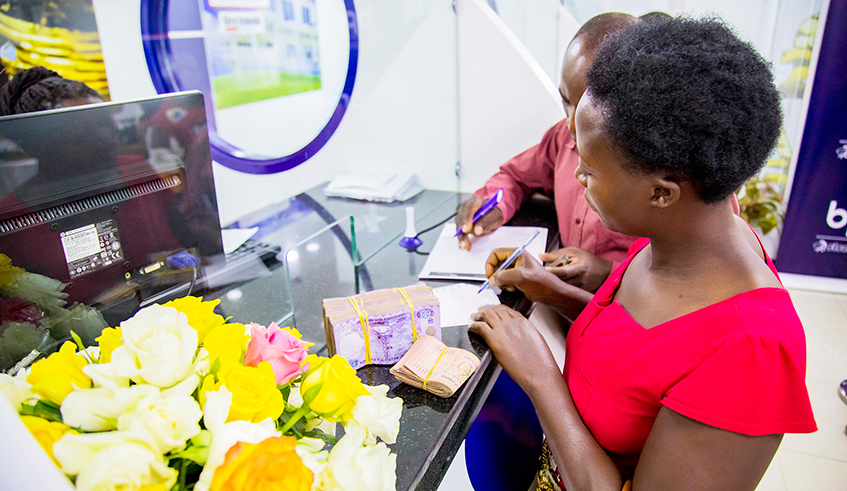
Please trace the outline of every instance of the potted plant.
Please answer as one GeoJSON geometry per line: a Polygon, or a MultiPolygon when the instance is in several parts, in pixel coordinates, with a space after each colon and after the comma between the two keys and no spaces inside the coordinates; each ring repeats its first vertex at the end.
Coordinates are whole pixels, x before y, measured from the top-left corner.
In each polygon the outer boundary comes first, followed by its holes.
{"type": "Polygon", "coordinates": [[[759,232],[769,254],[774,257],[781,227],[785,214],[782,202],[782,197],[774,180],[759,176],[754,176],[743,185],[738,194],[738,198],[740,209],[740,216],[759,232]],[[776,230],[773,241],[766,240],[765,236],[776,230]]]}

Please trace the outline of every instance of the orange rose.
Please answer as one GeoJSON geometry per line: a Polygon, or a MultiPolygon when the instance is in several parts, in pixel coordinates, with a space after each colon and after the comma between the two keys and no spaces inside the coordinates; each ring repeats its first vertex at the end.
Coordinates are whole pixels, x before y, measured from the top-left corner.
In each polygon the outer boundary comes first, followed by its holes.
{"type": "Polygon", "coordinates": [[[309,491],[313,480],[313,475],[295,452],[295,438],[283,436],[268,438],[257,444],[238,442],[228,450],[223,464],[216,470],[210,487],[210,491],[309,491]]]}

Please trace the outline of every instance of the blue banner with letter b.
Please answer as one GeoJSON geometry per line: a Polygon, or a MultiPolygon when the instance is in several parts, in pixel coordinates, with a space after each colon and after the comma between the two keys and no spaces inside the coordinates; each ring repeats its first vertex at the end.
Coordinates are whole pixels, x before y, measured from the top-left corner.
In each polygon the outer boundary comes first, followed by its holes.
{"type": "Polygon", "coordinates": [[[828,11],[805,125],[776,262],[779,272],[834,278],[847,278],[847,0],[831,0],[828,11]]]}

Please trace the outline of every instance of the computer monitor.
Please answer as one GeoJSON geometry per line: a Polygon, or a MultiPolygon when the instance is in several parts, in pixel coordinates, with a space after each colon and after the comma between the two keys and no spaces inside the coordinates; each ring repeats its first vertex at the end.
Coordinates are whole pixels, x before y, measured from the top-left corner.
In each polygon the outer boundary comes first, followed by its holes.
{"type": "Polygon", "coordinates": [[[66,283],[67,303],[80,302],[98,308],[111,326],[133,314],[145,298],[191,279],[191,269],[181,270],[167,260],[185,252],[201,259],[223,254],[203,95],[192,91],[126,102],[94,104],[0,118],[0,252],[10,257],[13,265],[66,283]]]}

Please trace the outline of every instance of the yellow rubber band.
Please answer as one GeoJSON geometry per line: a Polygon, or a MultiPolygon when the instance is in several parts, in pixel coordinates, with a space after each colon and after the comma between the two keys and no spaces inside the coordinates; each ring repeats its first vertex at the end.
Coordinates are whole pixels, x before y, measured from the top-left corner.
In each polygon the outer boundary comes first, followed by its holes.
{"type": "Polygon", "coordinates": [[[400,287],[399,291],[405,300],[408,304],[410,312],[410,315],[412,326],[413,341],[417,341],[417,332],[415,323],[414,319],[414,315],[413,304],[406,292],[404,288],[400,287]]]}
{"type": "MultiPolygon", "coordinates": [[[[348,296],[347,298],[353,307],[359,317],[363,333],[366,358],[366,364],[372,364],[370,342],[369,326],[367,314],[362,305],[361,309],[353,297],[348,296]]],[[[363,305],[363,301],[361,300],[363,305]]]]}
{"type": "Polygon", "coordinates": [[[435,361],[432,367],[429,371],[427,375],[423,380],[423,382],[422,386],[423,390],[426,390],[426,384],[429,377],[430,377],[445,351],[446,351],[447,347],[445,345],[445,348],[443,348],[438,356],[435,361]]]}

